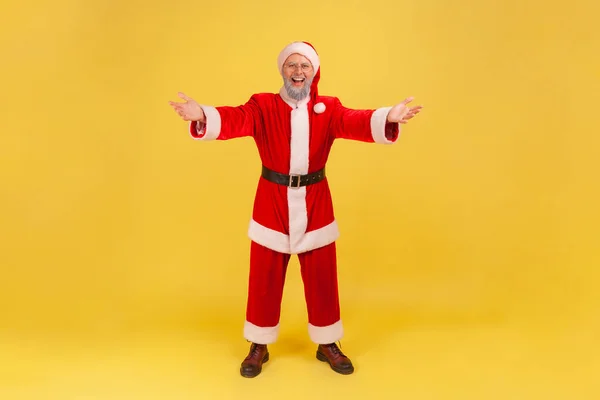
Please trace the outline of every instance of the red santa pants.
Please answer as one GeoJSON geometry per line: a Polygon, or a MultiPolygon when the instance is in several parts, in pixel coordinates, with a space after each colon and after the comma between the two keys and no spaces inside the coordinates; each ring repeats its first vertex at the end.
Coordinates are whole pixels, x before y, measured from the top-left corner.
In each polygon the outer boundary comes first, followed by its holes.
{"type": "MultiPolygon", "coordinates": [[[[290,259],[290,254],[285,254],[274,251],[255,242],[251,242],[250,267],[246,316],[244,328],[244,337],[251,342],[262,344],[267,344],[275,342],[278,336],[281,305],[287,267],[290,259]]],[[[334,243],[303,253],[298,254],[300,264],[308,315],[308,331],[310,338],[314,343],[321,344],[333,343],[341,339],[343,331],[340,315],[337,274],[336,248],[334,243]]]]}

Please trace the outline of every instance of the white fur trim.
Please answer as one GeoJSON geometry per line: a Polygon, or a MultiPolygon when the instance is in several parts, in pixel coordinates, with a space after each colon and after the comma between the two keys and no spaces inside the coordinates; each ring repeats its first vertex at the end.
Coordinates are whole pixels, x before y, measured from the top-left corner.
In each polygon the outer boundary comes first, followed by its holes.
{"type": "Polygon", "coordinates": [[[252,219],[249,224],[248,233],[249,238],[255,242],[263,246],[278,252],[289,254],[291,253],[290,249],[289,236],[285,234],[264,226],[252,219]]]}
{"type": "Polygon", "coordinates": [[[324,103],[320,102],[314,105],[314,109],[315,113],[319,114],[323,113],[326,109],[326,107],[324,103]]]}
{"type": "Polygon", "coordinates": [[[291,55],[297,53],[302,55],[308,59],[311,63],[316,74],[320,66],[320,62],[319,57],[316,52],[312,47],[307,44],[303,42],[293,42],[286,46],[280,53],[278,57],[278,69],[279,73],[283,75],[282,69],[284,61],[291,55]]]}
{"type": "Polygon", "coordinates": [[[290,254],[297,254],[312,250],[332,243],[339,238],[339,228],[337,222],[335,221],[323,227],[307,233],[303,234],[300,240],[292,247],[290,244],[290,239],[288,235],[282,233],[266,227],[251,219],[249,226],[248,235],[251,240],[266,247],[281,253],[290,254]]]}
{"type": "Polygon", "coordinates": [[[221,118],[219,113],[216,108],[211,106],[201,105],[201,107],[205,114],[206,120],[206,133],[201,137],[194,137],[194,139],[199,140],[213,140],[217,139],[221,131],[221,118]]]}
{"type": "Polygon", "coordinates": [[[289,219],[290,246],[291,250],[297,248],[303,239],[308,225],[308,217],[306,201],[306,187],[301,187],[296,189],[292,188],[287,188],[287,195],[289,219]]]}
{"type": "Polygon", "coordinates": [[[291,244],[291,250],[293,254],[305,252],[333,243],[339,236],[339,228],[336,220],[321,228],[305,233],[299,241],[291,244]]]}
{"type": "MultiPolygon", "coordinates": [[[[309,116],[307,104],[302,104],[291,111],[290,169],[289,173],[294,174],[303,175],[308,173],[309,165],[309,116]]],[[[306,187],[288,188],[287,191],[289,222],[290,246],[291,249],[297,248],[307,229],[308,219],[306,201],[306,187]]]]}
{"type": "MultiPolygon", "coordinates": [[[[384,144],[391,144],[395,142],[386,138],[385,133],[385,128],[387,121],[387,116],[392,107],[383,107],[385,108],[380,108],[374,111],[372,115],[370,123],[372,136],[375,143],[384,144]]],[[[400,129],[400,126],[397,127],[400,129]]]]}
{"type": "Polygon", "coordinates": [[[290,157],[290,174],[307,174],[309,166],[309,117],[307,105],[306,103],[297,105],[299,106],[291,111],[291,136],[290,149],[291,153],[290,157]]]}
{"type": "Polygon", "coordinates": [[[274,343],[277,339],[279,331],[280,326],[279,324],[273,327],[260,327],[249,322],[250,321],[245,321],[244,326],[244,338],[254,343],[261,344],[269,344],[274,343]]]}
{"type": "Polygon", "coordinates": [[[328,344],[333,343],[338,341],[342,338],[344,333],[343,326],[341,320],[329,326],[323,327],[318,327],[308,323],[308,331],[310,339],[316,344],[328,344]]]}

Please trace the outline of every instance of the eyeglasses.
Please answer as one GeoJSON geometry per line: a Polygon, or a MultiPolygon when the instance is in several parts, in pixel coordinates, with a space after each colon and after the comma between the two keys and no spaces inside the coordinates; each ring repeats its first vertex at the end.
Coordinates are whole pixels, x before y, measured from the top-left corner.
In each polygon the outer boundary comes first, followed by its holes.
{"type": "Polygon", "coordinates": [[[303,63],[299,64],[295,62],[290,62],[284,65],[286,69],[295,70],[299,68],[303,71],[305,72],[309,71],[312,67],[311,64],[307,63],[303,63]]]}

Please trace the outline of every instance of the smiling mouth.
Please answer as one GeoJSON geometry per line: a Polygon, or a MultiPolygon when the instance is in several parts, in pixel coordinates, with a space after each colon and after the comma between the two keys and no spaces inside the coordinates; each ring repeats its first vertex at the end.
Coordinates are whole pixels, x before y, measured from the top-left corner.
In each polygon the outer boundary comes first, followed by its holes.
{"type": "Polygon", "coordinates": [[[294,86],[301,86],[304,84],[305,80],[305,78],[301,77],[292,77],[291,79],[294,86]]]}

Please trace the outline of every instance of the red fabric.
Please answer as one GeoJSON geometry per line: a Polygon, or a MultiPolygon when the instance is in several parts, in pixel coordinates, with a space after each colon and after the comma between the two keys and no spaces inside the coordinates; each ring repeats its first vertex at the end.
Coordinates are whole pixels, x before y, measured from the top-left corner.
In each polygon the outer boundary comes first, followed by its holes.
{"type": "Polygon", "coordinates": [[[198,122],[196,121],[192,121],[192,122],[190,125],[190,133],[192,137],[197,138],[202,138],[206,133],[206,124],[204,124],[201,135],[198,133],[197,126],[198,122]]]}
{"type": "MultiPolygon", "coordinates": [[[[279,324],[282,297],[290,255],[276,252],[251,241],[250,270],[246,316],[247,321],[259,327],[272,327],[279,324]]],[[[323,327],[332,325],[340,320],[340,310],[338,290],[336,250],[335,242],[323,247],[303,253],[298,255],[301,268],[309,323],[315,326],[323,327]]]]}
{"type": "Polygon", "coordinates": [[[385,136],[388,140],[392,141],[396,141],[398,139],[399,135],[399,124],[397,123],[391,123],[387,122],[385,128],[385,136]]]}

